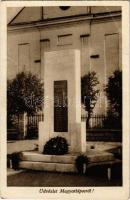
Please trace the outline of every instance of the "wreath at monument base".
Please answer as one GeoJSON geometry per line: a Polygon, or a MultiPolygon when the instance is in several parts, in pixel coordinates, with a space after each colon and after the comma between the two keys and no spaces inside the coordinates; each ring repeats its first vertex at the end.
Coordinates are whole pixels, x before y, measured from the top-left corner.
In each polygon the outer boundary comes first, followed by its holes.
{"type": "Polygon", "coordinates": [[[68,153],[68,144],[66,139],[62,137],[57,136],[57,137],[52,138],[48,141],[47,142],[44,147],[43,152],[43,154],[54,155],[63,155],[68,153]]]}

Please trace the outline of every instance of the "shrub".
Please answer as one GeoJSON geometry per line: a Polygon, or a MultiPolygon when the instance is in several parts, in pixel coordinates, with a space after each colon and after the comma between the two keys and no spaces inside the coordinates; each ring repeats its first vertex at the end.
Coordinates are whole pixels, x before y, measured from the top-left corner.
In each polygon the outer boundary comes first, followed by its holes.
{"type": "Polygon", "coordinates": [[[22,157],[21,152],[14,152],[14,154],[13,152],[11,156],[12,164],[12,168],[16,170],[20,169],[19,168],[19,163],[21,159],[21,155],[22,157]]]}
{"type": "Polygon", "coordinates": [[[118,159],[122,160],[122,148],[123,147],[119,146],[118,147],[110,149],[110,150],[107,151],[111,153],[112,153],[116,159],[118,159]]]}
{"type": "Polygon", "coordinates": [[[7,154],[7,168],[8,168],[12,167],[10,166],[11,154],[7,154]]]}
{"type": "Polygon", "coordinates": [[[67,153],[68,153],[68,144],[65,138],[57,136],[57,137],[52,138],[45,144],[43,152],[44,154],[57,155],[63,155],[67,153]]]}
{"type": "Polygon", "coordinates": [[[121,129],[122,127],[122,119],[117,116],[113,113],[109,111],[107,113],[107,117],[106,118],[103,122],[103,128],[108,129],[121,129]]]}
{"type": "Polygon", "coordinates": [[[83,155],[78,155],[75,161],[75,163],[77,170],[80,174],[83,174],[84,172],[84,164],[87,165],[88,164],[88,160],[87,156],[83,155]]]}

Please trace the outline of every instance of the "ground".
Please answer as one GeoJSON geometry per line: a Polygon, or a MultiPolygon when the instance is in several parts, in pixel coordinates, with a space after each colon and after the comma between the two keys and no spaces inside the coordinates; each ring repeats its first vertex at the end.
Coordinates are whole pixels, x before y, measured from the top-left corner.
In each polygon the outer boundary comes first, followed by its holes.
{"type": "Polygon", "coordinates": [[[10,154],[14,152],[24,151],[29,150],[33,150],[35,148],[35,144],[38,144],[38,140],[34,139],[30,140],[20,140],[14,141],[16,140],[12,141],[8,141],[7,144],[7,154],[10,154]]]}
{"type": "MultiPolygon", "coordinates": [[[[7,146],[7,153],[10,154],[14,152],[21,151],[29,150],[33,150],[34,149],[36,144],[38,144],[38,140],[34,139],[30,140],[24,140],[12,141],[8,141],[7,146]]],[[[122,144],[119,142],[87,142],[87,148],[89,148],[93,146],[94,146],[95,149],[103,151],[109,149],[116,147],[122,144]]]]}
{"type": "MultiPolygon", "coordinates": [[[[79,186],[121,186],[122,184],[121,171],[120,167],[118,167],[113,169],[112,180],[108,182],[107,175],[107,170],[104,168],[94,168],[93,170],[89,170],[87,174],[85,175],[72,174],[51,172],[43,172],[39,171],[23,170],[15,171],[11,169],[7,169],[8,174],[7,183],[8,186],[36,186],[34,187],[41,186],[47,186],[45,187],[52,186],[61,186],[59,187],[66,186],[70,187],[79,186]]],[[[38,144],[38,140],[20,140],[18,141],[8,141],[7,148],[8,155],[9,154],[18,151],[32,150],[35,148],[35,144],[38,144]]],[[[87,148],[93,148],[93,147],[98,150],[107,150],[115,147],[120,145],[120,143],[112,142],[87,142],[87,148]]]]}
{"type": "Polygon", "coordinates": [[[86,175],[71,174],[63,173],[49,172],[31,171],[32,170],[22,172],[17,174],[8,176],[7,181],[7,185],[10,186],[27,186],[34,187],[32,186],[39,187],[37,186],[42,187],[73,187],[92,186],[120,186],[122,185],[122,181],[121,178],[114,175],[111,181],[108,181],[105,169],[101,171],[99,169],[96,173],[96,169],[95,168],[95,172],[90,171],[90,173],[86,175]]]}

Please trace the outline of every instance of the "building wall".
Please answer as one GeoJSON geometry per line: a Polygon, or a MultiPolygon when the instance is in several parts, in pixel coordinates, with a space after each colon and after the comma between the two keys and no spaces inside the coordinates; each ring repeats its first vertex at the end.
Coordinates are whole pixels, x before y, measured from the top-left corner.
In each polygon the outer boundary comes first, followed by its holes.
{"type": "Polygon", "coordinates": [[[20,50],[20,46],[27,46],[25,45],[29,44],[29,51],[28,55],[29,55],[28,59],[28,63],[30,63],[30,65],[29,66],[25,66],[25,70],[30,71],[33,73],[37,74],[40,78],[40,69],[41,71],[40,63],[36,61],[40,60],[40,34],[38,30],[24,30],[22,31],[18,31],[12,32],[8,34],[8,66],[7,70],[8,76],[7,74],[8,79],[11,79],[15,77],[18,72],[22,71],[21,66],[24,65],[25,61],[25,53],[21,51],[21,54],[23,55],[18,55],[20,54],[19,48],[20,50]],[[22,58],[20,60],[21,62],[19,63],[19,58],[23,56],[23,60],[22,58]],[[22,61],[23,61],[23,63],[21,63],[22,61]]]}
{"type": "Polygon", "coordinates": [[[120,69],[122,68],[121,59],[121,22],[119,21],[112,21],[110,22],[96,23],[92,24],[91,28],[91,32],[90,53],[92,55],[99,55],[99,58],[90,58],[90,68],[93,72],[93,70],[97,72],[98,79],[100,83],[100,95],[98,103],[96,106],[95,111],[98,112],[104,112],[103,109],[107,107],[107,103],[106,98],[104,91],[104,86],[107,82],[108,78],[112,73],[115,69],[120,69]],[[106,35],[114,36],[116,32],[119,37],[119,46],[117,46],[116,45],[117,41],[118,40],[113,40],[116,38],[109,40],[109,44],[108,41],[106,44],[106,35]],[[108,44],[112,45],[116,46],[116,50],[114,56],[112,56],[112,53],[113,46],[112,47],[112,48],[108,48],[108,44]],[[118,57],[119,59],[119,64],[118,66],[118,62],[115,61],[117,60],[118,57]],[[108,61],[108,57],[109,59],[109,64],[108,61]],[[107,58],[106,56],[107,54],[107,58]]]}
{"type": "MultiPolygon", "coordinates": [[[[106,102],[104,91],[104,85],[107,81],[108,76],[116,69],[122,69],[121,53],[121,20],[115,18],[114,20],[102,20],[94,21],[86,20],[74,23],[58,24],[54,26],[49,26],[37,28],[31,28],[14,31],[10,31],[8,34],[8,79],[14,78],[17,73],[23,70],[30,71],[35,74],[37,74],[42,80],[44,75],[44,51],[56,51],[66,49],[79,49],[81,52],[81,76],[85,75],[89,71],[96,71],[98,78],[100,82],[99,89],[100,87],[100,97],[95,109],[95,113],[104,113],[107,107],[106,102]],[[25,65],[29,62],[29,66],[25,65]]],[[[47,8],[49,17],[55,17],[48,10],[52,8],[47,8]]],[[[90,10],[93,12],[97,12],[96,7],[90,10]]],[[[58,15],[59,9],[54,15],[60,16],[58,15]]],[[[101,12],[103,12],[103,8],[100,8],[101,12]]],[[[83,9],[80,11],[84,12],[83,9]]],[[[44,9],[44,14],[46,13],[44,9]]]]}
{"type": "Polygon", "coordinates": [[[50,19],[59,17],[63,17],[77,15],[85,14],[89,13],[90,10],[88,6],[72,6],[70,7],[66,10],[61,10],[63,9],[58,6],[56,7],[57,6],[50,7],[46,6],[48,7],[44,7],[43,10],[43,18],[46,19],[50,19]]]}

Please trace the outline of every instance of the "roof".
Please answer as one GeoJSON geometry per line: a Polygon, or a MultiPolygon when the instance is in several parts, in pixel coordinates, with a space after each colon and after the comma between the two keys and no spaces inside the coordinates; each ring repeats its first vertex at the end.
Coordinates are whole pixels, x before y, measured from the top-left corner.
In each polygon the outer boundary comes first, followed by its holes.
{"type": "MultiPolygon", "coordinates": [[[[12,18],[8,24],[8,25],[27,24],[34,22],[42,22],[47,20],[63,18],[68,17],[76,16],[81,15],[79,16],[88,15],[103,14],[107,13],[106,14],[115,12],[118,13],[121,11],[121,7],[117,6],[91,6],[71,6],[66,6],[64,7],[68,9],[64,9],[60,6],[47,6],[45,7],[23,7],[20,9],[18,11],[14,17],[12,18]]],[[[8,9],[10,9],[9,7],[8,9]]],[[[17,7],[16,9],[18,9],[17,7]]]]}

